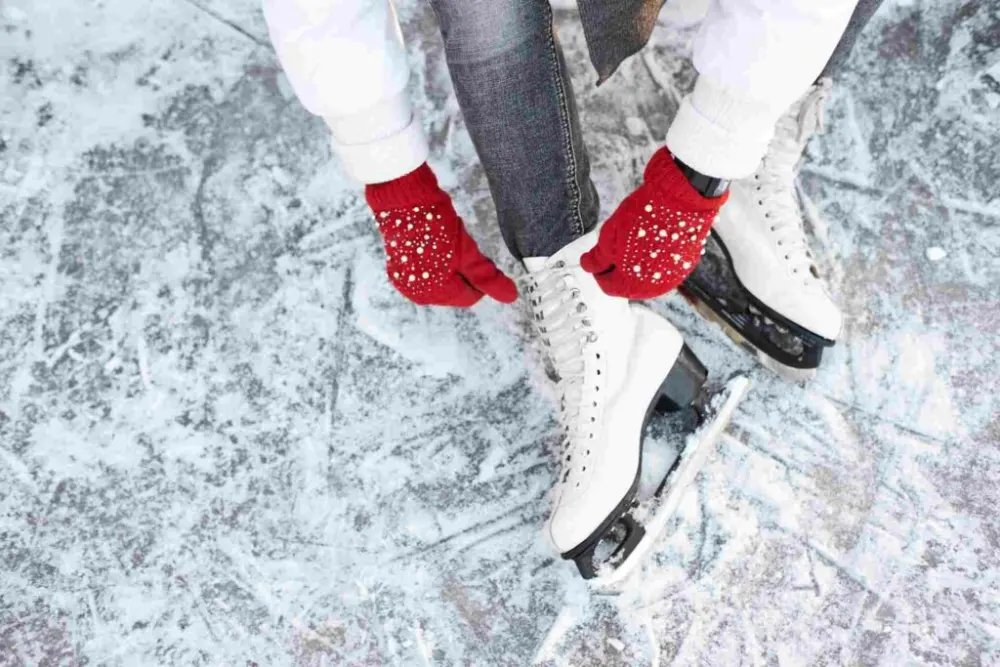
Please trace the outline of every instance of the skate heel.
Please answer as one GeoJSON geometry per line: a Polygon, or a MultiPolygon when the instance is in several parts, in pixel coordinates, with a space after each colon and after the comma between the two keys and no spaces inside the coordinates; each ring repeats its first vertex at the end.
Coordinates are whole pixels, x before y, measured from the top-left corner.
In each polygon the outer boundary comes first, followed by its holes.
{"type": "Polygon", "coordinates": [[[668,412],[675,412],[696,404],[701,394],[707,379],[707,370],[689,347],[684,344],[671,370],[659,389],[656,410],[661,413],[668,412]]]}

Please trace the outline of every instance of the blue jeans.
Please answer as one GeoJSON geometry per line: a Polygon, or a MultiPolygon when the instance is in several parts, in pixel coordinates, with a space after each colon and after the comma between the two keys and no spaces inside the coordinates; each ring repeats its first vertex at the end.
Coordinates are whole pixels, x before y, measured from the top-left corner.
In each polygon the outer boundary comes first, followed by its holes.
{"type": "MultiPolygon", "coordinates": [[[[590,177],[589,157],[581,135],[575,99],[561,49],[553,29],[553,15],[548,0],[428,0],[438,17],[452,82],[470,134],[486,174],[496,208],[501,234],[508,248],[516,258],[550,256],[598,224],[599,200],[590,177]]],[[[823,73],[827,75],[845,60],[859,34],[882,0],[861,0],[839,45],[823,73]]]]}

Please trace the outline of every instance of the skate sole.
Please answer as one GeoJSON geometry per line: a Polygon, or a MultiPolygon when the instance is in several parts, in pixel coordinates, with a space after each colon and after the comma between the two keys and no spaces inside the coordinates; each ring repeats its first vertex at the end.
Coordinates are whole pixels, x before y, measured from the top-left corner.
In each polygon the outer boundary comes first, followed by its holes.
{"type": "Polygon", "coordinates": [[[772,322],[793,332],[812,353],[804,358],[796,359],[767,339],[755,343],[747,336],[737,330],[727,318],[720,314],[708,303],[709,299],[697,282],[691,278],[679,287],[681,294],[694,305],[699,313],[722,327],[727,336],[743,348],[747,350],[767,368],[787,379],[794,381],[807,380],[814,376],[822,357],[823,348],[835,346],[836,341],[827,339],[806,329],[769,307],[744,285],[736,272],[734,263],[728,249],[714,230],[711,234],[712,241],[719,249],[733,279],[750,305],[772,322]]]}
{"type": "Polygon", "coordinates": [[[652,519],[643,525],[645,533],[625,561],[612,570],[588,581],[596,591],[608,592],[628,579],[645,559],[676,510],[683,495],[714,451],[717,440],[728,425],[735,410],[745,396],[750,386],[750,380],[745,376],[737,376],[729,381],[721,393],[712,398],[711,404],[722,400],[721,405],[709,415],[710,423],[704,424],[688,437],[694,440],[694,445],[688,445],[680,463],[667,481],[651,513],[652,519]]]}
{"type": "Polygon", "coordinates": [[[814,378],[817,374],[817,368],[798,368],[786,365],[768,355],[751,343],[728,322],[717,314],[711,307],[692,293],[682,290],[683,295],[697,312],[705,319],[715,324],[738,346],[752,356],[763,366],[780,377],[791,382],[804,383],[814,378]]]}

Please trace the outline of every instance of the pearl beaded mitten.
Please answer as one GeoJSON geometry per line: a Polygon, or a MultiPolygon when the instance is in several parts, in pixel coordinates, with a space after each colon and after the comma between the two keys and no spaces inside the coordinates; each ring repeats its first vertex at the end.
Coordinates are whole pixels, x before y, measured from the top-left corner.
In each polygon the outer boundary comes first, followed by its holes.
{"type": "Polygon", "coordinates": [[[437,305],[459,307],[471,307],[486,294],[503,303],[511,303],[517,299],[516,285],[481,253],[454,209],[451,199],[438,185],[436,178],[429,166],[425,163],[414,171],[390,182],[366,186],[365,195],[383,237],[387,258],[387,275],[396,289],[411,301],[419,305],[437,305]]]}
{"type": "Polygon", "coordinates": [[[693,271],[701,256],[705,242],[719,210],[728,197],[728,193],[716,198],[706,198],[692,187],[666,148],[660,148],[651,158],[646,168],[642,185],[623,201],[602,227],[596,246],[581,257],[581,267],[593,275],[604,292],[610,295],[636,299],[646,299],[660,296],[676,288],[693,271]]]}

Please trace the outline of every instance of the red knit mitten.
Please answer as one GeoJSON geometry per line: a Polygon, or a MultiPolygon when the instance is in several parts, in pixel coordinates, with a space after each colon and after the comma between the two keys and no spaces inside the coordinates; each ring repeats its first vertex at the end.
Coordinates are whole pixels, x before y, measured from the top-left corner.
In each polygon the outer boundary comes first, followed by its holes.
{"type": "Polygon", "coordinates": [[[365,195],[383,237],[387,258],[387,275],[399,292],[415,304],[466,307],[474,305],[486,294],[503,303],[511,303],[517,299],[516,285],[481,253],[454,209],[451,199],[438,185],[435,175],[426,163],[414,171],[390,182],[366,186],[365,195]]]}
{"type": "Polygon", "coordinates": [[[666,148],[661,148],[652,157],[645,170],[643,184],[623,201],[602,227],[596,246],[581,257],[581,268],[593,274],[600,287],[609,295],[637,299],[646,299],[660,296],[679,286],[693,270],[700,258],[707,236],[720,208],[728,198],[728,193],[716,198],[706,198],[692,187],[666,148]]]}

